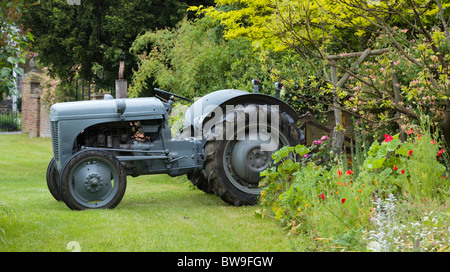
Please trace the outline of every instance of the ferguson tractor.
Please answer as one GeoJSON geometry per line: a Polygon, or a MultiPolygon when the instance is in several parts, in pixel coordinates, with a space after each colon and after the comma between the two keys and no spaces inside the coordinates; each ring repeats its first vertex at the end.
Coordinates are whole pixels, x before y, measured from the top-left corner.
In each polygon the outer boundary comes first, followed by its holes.
{"type": "Polygon", "coordinates": [[[53,151],[54,156],[47,169],[47,185],[55,200],[62,201],[71,209],[78,210],[116,207],[124,196],[128,176],[165,173],[171,176],[186,175],[193,184],[206,193],[216,194],[227,203],[238,206],[256,204],[262,189],[258,186],[261,172],[271,165],[271,154],[282,146],[302,144],[305,136],[297,126],[297,113],[286,103],[279,99],[280,84],[276,83],[276,93],[275,97],[258,93],[258,83],[254,81],[254,93],[231,89],[213,92],[197,100],[185,111],[182,124],[176,136],[172,137],[168,121],[174,100],[186,98],[155,88],[161,97],[133,98],[115,99],[109,95],[100,100],[59,103],[51,106],[50,117],[53,151]]]}

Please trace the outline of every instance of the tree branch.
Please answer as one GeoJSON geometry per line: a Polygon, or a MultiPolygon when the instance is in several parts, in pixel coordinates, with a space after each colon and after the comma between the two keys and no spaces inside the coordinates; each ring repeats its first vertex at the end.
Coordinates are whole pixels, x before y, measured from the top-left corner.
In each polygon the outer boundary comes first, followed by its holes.
{"type": "Polygon", "coordinates": [[[445,19],[443,7],[440,1],[441,0],[435,0],[439,10],[439,14],[443,25],[444,31],[444,33],[446,37],[448,42],[450,42],[450,37],[447,23],[445,19]]]}

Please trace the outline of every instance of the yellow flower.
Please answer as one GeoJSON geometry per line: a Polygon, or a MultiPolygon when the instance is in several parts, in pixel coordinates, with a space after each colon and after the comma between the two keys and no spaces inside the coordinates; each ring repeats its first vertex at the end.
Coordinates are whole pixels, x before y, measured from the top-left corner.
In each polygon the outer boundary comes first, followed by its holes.
{"type": "Polygon", "coordinates": [[[305,204],[305,207],[308,207],[309,205],[310,204],[305,204]]]}

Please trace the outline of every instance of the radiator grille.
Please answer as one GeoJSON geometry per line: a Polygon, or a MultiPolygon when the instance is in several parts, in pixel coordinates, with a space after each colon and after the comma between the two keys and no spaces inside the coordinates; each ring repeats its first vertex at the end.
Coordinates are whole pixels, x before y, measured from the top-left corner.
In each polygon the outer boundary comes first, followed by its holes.
{"type": "Polygon", "coordinates": [[[58,121],[53,121],[52,120],[51,125],[52,141],[54,152],[55,161],[59,161],[59,149],[58,132],[58,121]]]}

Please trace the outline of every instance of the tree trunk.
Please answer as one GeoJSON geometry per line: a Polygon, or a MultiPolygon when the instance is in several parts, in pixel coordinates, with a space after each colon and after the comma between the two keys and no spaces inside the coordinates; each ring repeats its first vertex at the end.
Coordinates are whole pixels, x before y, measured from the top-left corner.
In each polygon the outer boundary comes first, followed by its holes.
{"type": "Polygon", "coordinates": [[[445,111],[443,123],[443,133],[445,142],[448,148],[449,146],[450,148],[450,101],[448,102],[447,103],[447,107],[445,111]]]}
{"type": "MultiPolygon", "coordinates": [[[[334,87],[333,95],[333,99],[335,120],[335,126],[333,130],[332,145],[332,149],[336,154],[340,155],[343,148],[345,132],[343,129],[342,124],[342,115],[341,111],[339,107],[339,97],[337,94],[337,89],[338,88],[334,87]]],[[[335,87],[337,84],[337,70],[335,66],[331,66],[331,77],[332,83],[335,87]]]]}

